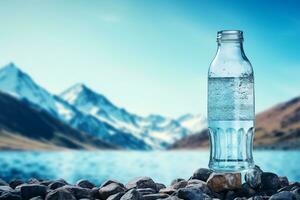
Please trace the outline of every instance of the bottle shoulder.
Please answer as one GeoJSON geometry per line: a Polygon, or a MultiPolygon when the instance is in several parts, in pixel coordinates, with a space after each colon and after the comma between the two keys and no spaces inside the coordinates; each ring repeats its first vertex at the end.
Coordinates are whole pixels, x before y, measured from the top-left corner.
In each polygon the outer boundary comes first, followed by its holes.
{"type": "Polygon", "coordinates": [[[253,76],[253,70],[252,66],[250,62],[246,57],[242,59],[221,59],[217,57],[211,62],[208,72],[208,76],[211,77],[244,77],[253,76]]]}

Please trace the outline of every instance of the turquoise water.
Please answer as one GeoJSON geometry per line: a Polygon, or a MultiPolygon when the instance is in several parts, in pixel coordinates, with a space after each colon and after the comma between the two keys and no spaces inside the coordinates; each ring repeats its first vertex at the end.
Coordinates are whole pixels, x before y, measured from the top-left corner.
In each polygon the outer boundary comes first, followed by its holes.
{"type": "MultiPolygon", "coordinates": [[[[116,179],[124,183],[135,177],[143,175],[152,177],[157,182],[168,184],[174,179],[179,177],[183,178],[187,178],[198,168],[203,167],[207,167],[209,159],[209,151],[154,151],[150,152],[128,151],[110,151],[92,152],[71,151],[67,152],[0,152],[0,177],[6,180],[17,178],[27,179],[31,177],[52,179],[63,178],[72,183],[79,179],[86,178],[98,184],[109,178],[116,179]]],[[[300,172],[299,168],[300,158],[300,151],[254,151],[254,160],[264,171],[271,171],[281,175],[287,176],[291,181],[300,181],[300,172]]]]}

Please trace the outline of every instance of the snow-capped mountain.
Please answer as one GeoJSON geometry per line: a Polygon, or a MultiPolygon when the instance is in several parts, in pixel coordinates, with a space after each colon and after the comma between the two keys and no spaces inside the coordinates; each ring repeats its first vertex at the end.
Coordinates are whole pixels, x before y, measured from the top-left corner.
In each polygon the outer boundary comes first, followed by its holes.
{"type": "Polygon", "coordinates": [[[150,149],[151,147],[141,138],[136,137],[129,132],[121,131],[102,121],[88,114],[82,113],[75,107],[71,105],[59,97],[51,94],[32,80],[29,75],[23,72],[12,63],[10,63],[2,68],[0,71],[0,90],[23,100],[29,101],[34,107],[45,110],[53,116],[77,129],[93,135],[97,136],[105,141],[124,148],[131,149],[150,149]]]}
{"type": "Polygon", "coordinates": [[[9,64],[3,67],[0,71],[0,90],[10,94],[18,98],[27,100],[49,112],[51,114],[62,119],[67,120],[71,119],[74,115],[74,111],[70,107],[70,105],[63,101],[52,95],[44,89],[36,84],[28,75],[17,68],[13,63],[9,63],[9,64]]]}
{"type": "Polygon", "coordinates": [[[193,133],[198,133],[202,131],[203,129],[207,127],[207,121],[205,117],[201,115],[197,115],[187,114],[182,116],[178,118],[177,119],[177,120],[181,125],[189,130],[193,133]]]}
{"type": "Polygon", "coordinates": [[[131,113],[125,109],[115,105],[104,96],[94,91],[82,84],[77,84],[64,92],[59,96],[51,94],[47,90],[40,86],[27,74],[21,71],[13,62],[0,69],[0,90],[16,97],[21,100],[25,100],[31,103],[34,107],[45,110],[53,116],[79,130],[98,137],[105,141],[117,146],[128,149],[159,149],[167,147],[176,141],[205,127],[205,120],[200,116],[185,115],[177,119],[173,119],[158,115],[151,115],[144,117],[131,113]]]}
{"type": "Polygon", "coordinates": [[[77,84],[63,92],[60,96],[66,101],[83,112],[91,115],[102,121],[106,122],[110,125],[126,132],[131,132],[135,136],[142,139],[151,146],[156,148],[167,147],[179,139],[193,133],[196,128],[200,128],[203,122],[199,121],[199,126],[196,122],[201,118],[191,117],[182,120],[183,125],[179,121],[158,115],[151,115],[144,117],[128,112],[126,109],[118,107],[111,102],[103,95],[92,90],[83,84],[77,84]],[[194,129],[192,132],[189,128],[194,129]]]}

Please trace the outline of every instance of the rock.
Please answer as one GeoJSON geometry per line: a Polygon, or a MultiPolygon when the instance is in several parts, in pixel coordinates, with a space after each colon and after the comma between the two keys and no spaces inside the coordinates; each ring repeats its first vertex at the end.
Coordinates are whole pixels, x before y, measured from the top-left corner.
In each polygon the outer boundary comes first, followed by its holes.
{"type": "Polygon", "coordinates": [[[169,196],[169,197],[162,199],[165,200],[183,200],[181,199],[176,196],[169,196]]]}
{"type": "Polygon", "coordinates": [[[162,189],[167,187],[163,184],[161,183],[160,183],[156,183],[157,192],[158,191],[162,189]]]}
{"type": "Polygon", "coordinates": [[[297,200],[300,200],[300,188],[294,188],[296,189],[292,190],[292,192],[295,196],[297,200]]]}
{"type": "Polygon", "coordinates": [[[42,200],[44,199],[40,196],[36,196],[38,197],[34,197],[29,200],[42,200]]]}
{"type": "Polygon", "coordinates": [[[93,196],[92,190],[91,189],[83,188],[76,186],[66,185],[61,188],[63,188],[67,190],[73,194],[77,199],[86,198],[92,198],[93,196]]]}
{"type": "Polygon", "coordinates": [[[69,191],[63,188],[59,188],[57,189],[52,191],[48,193],[45,199],[46,200],[76,200],[76,199],[73,194],[69,191]]]}
{"type": "Polygon", "coordinates": [[[236,198],[237,196],[237,195],[234,191],[230,190],[226,193],[226,194],[224,199],[227,200],[231,200],[236,198]]]}
{"type": "Polygon", "coordinates": [[[256,194],[256,191],[247,183],[243,183],[242,185],[242,189],[238,190],[237,191],[238,196],[241,196],[250,197],[256,194]]]}
{"type": "Polygon", "coordinates": [[[276,190],[278,189],[280,185],[280,181],[277,175],[273,173],[269,172],[263,172],[261,178],[262,189],[265,190],[276,190]]]}
{"type": "Polygon", "coordinates": [[[300,188],[300,183],[296,182],[294,183],[290,183],[289,185],[279,189],[278,192],[285,191],[290,191],[294,189],[292,188],[296,189],[293,187],[300,188]]]}
{"type": "Polygon", "coordinates": [[[291,193],[293,192],[286,191],[282,191],[282,192],[277,193],[271,196],[270,199],[271,200],[284,200],[282,199],[287,200],[295,200],[296,198],[295,194],[291,193]]]}
{"type": "Polygon", "coordinates": [[[175,179],[171,182],[171,186],[181,181],[184,181],[186,179],[178,178],[176,179],[175,179]]]}
{"type": "Polygon", "coordinates": [[[99,192],[99,188],[95,187],[91,189],[92,195],[94,199],[101,199],[99,192]]]}
{"type": "Polygon", "coordinates": [[[248,199],[249,200],[268,200],[269,198],[269,196],[255,196],[248,199]]]}
{"type": "Polygon", "coordinates": [[[181,188],[183,188],[187,186],[188,182],[184,180],[177,182],[172,185],[172,189],[173,187],[176,191],[177,190],[181,188]]]}
{"type": "Polygon", "coordinates": [[[112,182],[114,183],[111,183],[105,186],[100,188],[99,190],[99,194],[102,199],[105,199],[112,195],[116,194],[117,193],[124,192],[125,190],[125,188],[116,183],[112,182]]]}
{"type": "Polygon", "coordinates": [[[21,185],[20,190],[22,198],[26,200],[35,197],[40,196],[44,197],[46,195],[47,191],[47,187],[43,185],[35,184],[27,184],[25,185],[21,185]]]}
{"type": "Polygon", "coordinates": [[[3,192],[0,196],[0,200],[22,200],[21,196],[11,192],[3,192]]]}
{"type": "Polygon", "coordinates": [[[245,175],[245,179],[246,183],[247,183],[253,188],[258,188],[260,186],[261,182],[261,178],[263,171],[257,166],[255,166],[255,167],[247,171],[245,175]]]}
{"type": "Polygon", "coordinates": [[[132,189],[130,190],[123,195],[120,200],[143,200],[143,197],[136,189],[132,189]]]}
{"type": "Polygon", "coordinates": [[[38,179],[34,178],[30,178],[27,182],[29,184],[40,184],[40,181],[38,179]]]}
{"type": "Polygon", "coordinates": [[[39,183],[42,185],[49,186],[50,184],[54,182],[55,181],[49,180],[45,180],[39,183]]]}
{"type": "Polygon", "coordinates": [[[149,177],[140,177],[136,178],[128,182],[125,186],[127,189],[131,189],[136,188],[134,189],[141,188],[151,188],[157,191],[156,185],[154,181],[149,177]]]}
{"type": "Polygon", "coordinates": [[[191,179],[189,180],[188,181],[188,185],[201,184],[205,184],[207,183],[201,180],[195,179],[191,179]]]}
{"type": "Polygon", "coordinates": [[[121,183],[116,180],[110,179],[108,180],[107,180],[101,184],[100,188],[101,188],[112,183],[115,183],[121,186],[122,187],[126,187],[121,183]]]}
{"type": "Polygon", "coordinates": [[[209,196],[204,193],[199,189],[193,188],[182,188],[178,190],[177,193],[178,198],[186,200],[205,200],[212,199],[209,196]]]}
{"type": "Polygon", "coordinates": [[[216,192],[220,192],[226,190],[232,190],[241,188],[241,174],[239,173],[223,173],[225,174],[217,173],[212,173],[208,179],[207,182],[208,187],[213,191],[216,192]]]}
{"type": "Polygon", "coordinates": [[[199,168],[201,169],[196,170],[190,179],[196,179],[201,180],[205,182],[206,182],[209,177],[212,173],[213,171],[209,169],[203,168],[199,168]]]}
{"type": "Polygon", "coordinates": [[[25,183],[23,182],[25,181],[23,181],[19,179],[15,179],[13,180],[9,183],[9,186],[14,189],[18,186],[25,183]]]}
{"type": "Polygon", "coordinates": [[[166,194],[157,193],[159,194],[153,194],[143,195],[143,199],[146,200],[151,200],[164,199],[170,196],[166,194]]]}
{"type": "Polygon", "coordinates": [[[10,192],[14,190],[9,186],[0,186],[0,194],[2,194],[4,192],[10,192]]]}
{"type": "Polygon", "coordinates": [[[156,191],[151,188],[141,188],[136,190],[138,191],[138,192],[143,195],[152,194],[156,193],[156,191]]]}
{"type": "Polygon", "coordinates": [[[207,194],[212,195],[212,191],[211,190],[207,185],[207,183],[201,180],[195,179],[191,179],[188,181],[188,185],[185,187],[195,187],[199,189],[203,192],[207,194]]]}
{"type": "Polygon", "coordinates": [[[234,200],[247,200],[247,198],[245,197],[238,197],[234,198],[234,200]]]}
{"type": "Polygon", "coordinates": [[[124,192],[119,192],[121,193],[117,193],[108,197],[107,200],[120,200],[120,198],[126,193],[124,192]]]}
{"type": "Polygon", "coordinates": [[[54,190],[58,188],[62,187],[66,185],[64,182],[56,181],[53,182],[47,186],[51,189],[54,190]]]}
{"type": "Polygon", "coordinates": [[[89,181],[87,180],[82,179],[82,180],[77,181],[76,185],[80,187],[85,188],[91,189],[95,187],[95,185],[89,181]]]}
{"type": "Polygon", "coordinates": [[[0,186],[8,186],[8,183],[2,179],[0,177],[0,186]]]}
{"type": "Polygon", "coordinates": [[[173,188],[169,187],[165,188],[164,188],[158,191],[161,193],[163,193],[171,195],[175,192],[177,191],[173,188]]]}
{"type": "Polygon", "coordinates": [[[64,185],[69,185],[69,183],[65,180],[61,178],[59,179],[55,180],[61,182],[66,184],[64,185]]]}
{"type": "Polygon", "coordinates": [[[281,188],[289,185],[289,182],[287,177],[285,176],[281,176],[283,177],[279,177],[279,187],[281,188]]]}
{"type": "Polygon", "coordinates": [[[7,182],[0,178],[0,186],[8,186],[9,184],[7,182]]]}

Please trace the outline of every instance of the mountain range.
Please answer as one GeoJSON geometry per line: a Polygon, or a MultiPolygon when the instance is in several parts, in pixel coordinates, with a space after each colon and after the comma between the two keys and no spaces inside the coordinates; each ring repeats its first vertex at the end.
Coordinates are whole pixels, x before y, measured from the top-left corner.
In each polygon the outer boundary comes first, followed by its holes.
{"type": "MultiPolygon", "coordinates": [[[[300,96],[274,106],[267,110],[260,113],[256,116],[256,124],[254,142],[254,147],[259,149],[261,148],[266,149],[300,149],[300,96]]],[[[209,146],[209,140],[207,128],[195,134],[188,136],[177,141],[172,145],[171,149],[185,149],[208,148],[209,146]]]]}
{"type": "MultiPolygon", "coordinates": [[[[206,119],[200,115],[193,115],[187,114],[175,119],[170,118],[155,114],[144,117],[130,112],[123,108],[117,106],[103,95],[91,89],[87,86],[83,84],[76,84],[58,95],[52,94],[35,82],[29,75],[24,72],[13,63],[12,62],[0,69],[0,86],[1,96],[7,100],[21,103],[20,109],[23,107],[30,107],[37,116],[41,113],[71,129],[73,133],[77,132],[88,138],[95,138],[104,144],[99,147],[144,150],[168,148],[176,141],[200,131],[206,126],[206,119]]],[[[30,139],[42,136],[46,132],[42,131],[34,132],[36,137],[28,137],[30,139]]],[[[24,138],[27,135],[19,131],[24,138]]],[[[10,128],[10,133],[16,131],[10,128]]],[[[92,144],[87,140],[88,146],[92,144]]],[[[1,115],[4,119],[6,115],[1,115]]],[[[6,122],[11,122],[12,118],[6,122]]],[[[13,117],[17,118],[18,114],[13,117]]]]}

